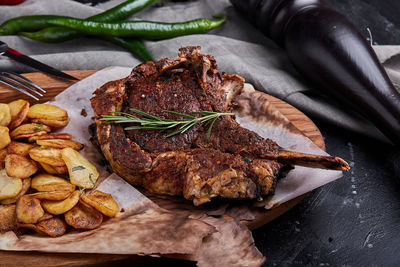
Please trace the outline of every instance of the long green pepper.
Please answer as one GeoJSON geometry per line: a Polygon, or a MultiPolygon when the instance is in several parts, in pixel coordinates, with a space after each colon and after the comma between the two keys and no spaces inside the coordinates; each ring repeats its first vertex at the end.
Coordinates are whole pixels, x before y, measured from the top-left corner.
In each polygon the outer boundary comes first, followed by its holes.
{"type": "Polygon", "coordinates": [[[220,20],[215,21],[202,18],[184,22],[169,23],[149,21],[123,21],[112,23],[107,23],[88,20],[84,20],[67,17],[59,17],[56,19],[49,20],[48,23],[61,26],[68,27],[87,34],[101,36],[107,35],[121,37],[133,37],[157,40],[158,39],[165,39],[184,35],[205,33],[213,29],[218,27],[226,21],[226,15],[213,15],[214,18],[220,18],[220,20]]]}
{"type": "MultiPolygon", "coordinates": [[[[140,11],[152,4],[160,0],[129,0],[115,7],[104,12],[88,18],[86,20],[90,20],[102,22],[113,22],[123,20],[140,11]]],[[[48,20],[58,18],[58,16],[53,16],[52,18],[48,18],[46,28],[41,28],[40,31],[34,32],[30,32],[20,31],[19,35],[20,34],[34,40],[50,43],[56,43],[65,41],[73,39],[82,36],[82,33],[74,30],[63,27],[54,27],[54,25],[49,24],[48,20]]]]}
{"type": "MultiPolygon", "coordinates": [[[[47,22],[49,19],[53,19],[59,17],[52,15],[37,15],[35,16],[25,16],[11,19],[0,25],[0,35],[5,35],[20,34],[37,41],[52,43],[56,43],[74,39],[83,35],[77,31],[63,27],[55,27],[47,22]]],[[[102,13],[89,17],[89,19],[99,21],[116,21],[125,19],[159,0],[129,0],[121,4],[102,13]]],[[[128,50],[135,54],[145,61],[154,60],[152,56],[143,44],[143,43],[138,40],[128,39],[130,40],[124,40],[121,38],[108,37],[103,38],[128,50]]]]}

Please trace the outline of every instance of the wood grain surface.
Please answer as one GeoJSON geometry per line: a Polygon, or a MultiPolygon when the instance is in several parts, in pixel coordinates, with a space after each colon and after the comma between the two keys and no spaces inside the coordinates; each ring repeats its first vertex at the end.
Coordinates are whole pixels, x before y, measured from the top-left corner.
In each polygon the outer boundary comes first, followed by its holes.
{"type": "MultiPolygon", "coordinates": [[[[134,255],[112,255],[86,254],[50,253],[24,252],[0,251],[0,266],[73,266],[95,264],[106,264],[127,259],[132,259],[136,265],[140,265],[153,260],[152,258],[134,255]]],[[[316,126],[306,115],[287,103],[272,96],[267,95],[268,100],[282,113],[291,121],[291,123],[299,129],[317,145],[325,151],[325,144],[322,135],[316,126]]],[[[60,79],[41,73],[28,73],[23,75],[37,84],[47,91],[46,95],[38,102],[45,102],[53,98],[58,94],[76,82],[74,81],[60,79]]],[[[296,198],[268,211],[250,222],[243,222],[252,230],[257,228],[275,219],[289,210],[301,201],[304,197],[304,195],[296,198]]],[[[0,84],[0,103],[7,103],[17,99],[25,99],[31,102],[31,104],[35,104],[35,101],[17,91],[0,84]]],[[[74,70],[65,72],[80,79],[83,79],[96,72],[96,70],[74,70]]]]}

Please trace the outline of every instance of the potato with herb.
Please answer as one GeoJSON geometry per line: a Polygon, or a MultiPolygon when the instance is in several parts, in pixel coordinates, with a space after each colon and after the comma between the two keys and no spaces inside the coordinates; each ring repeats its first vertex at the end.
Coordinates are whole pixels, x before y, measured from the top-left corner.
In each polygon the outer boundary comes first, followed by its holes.
{"type": "Polygon", "coordinates": [[[8,176],[5,169],[4,169],[0,171],[0,200],[12,198],[18,195],[21,190],[22,190],[22,183],[21,179],[8,176]]]}
{"type": "Polygon", "coordinates": [[[9,125],[8,126],[11,130],[17,127],[24,121],[29,110],[29,106],[30,106],[28,101],[21,99],[17,100],[16,100],[9,103],[8,104],[10,111],[11,117],[11,121],[9,125]]]}
{"type": "Polygon", "coordinates": [[[2,149],[8,146],[11,141],[10,134],[9,135],[9,130],[8,128],[4,126],[0,126],[0,149],[2,149]]]}
{"type": "Polygon", "coordinates": [[[71,148],[66,148],[61,150],[61,154],[62,158],[67,166],[71,183],[81,188],[90,189],[94,187],[97,180],[99,176],[99,174],[96,167],[79,153],[75,150],[71,148]]]}
{"type": "Polygon", "coordinates": [[[111,195],[97,190],[87,193],[82,196],[82,201],[83,201],[102,213],[103,214],[109,217],[113,217],[118,213],[119,209],[119,207],[111,195]]]}
{"type": "Polygon", "coordinates": [[[55,215],[59,215],[64,213],[72,209],[78,202],[80,198],[81,193],[79,190],[75,190],[69,197],[64,200],[57,201],[47,200],[43,200],[42,203],[43,208],[49,213],[55,215]]]}
{"type": "Polygon", "coordinates": [[[10,154],[6,156],[5,161],[5,167],[7,174],[8,175],[12,177],[21,178],[22,179],[27,178],[36,173],[38,169],[37,164],[32,160],[26,157],[15,154],[10,154]]]}
{"type": "Polygon", "coordinates": [[[8,105],[3,103],[0,103],[0,126],[8,126],[10,124],[11,120],[11,116],[10,109],[8,105]]]}
{"type": "Polygon", "coordinates": [[[73,185],[66,180],[62,178],[52,175],[44,173],[41,173],[32,178],[31,187],[36,190],[41,192],[60,191],[68,191],[72,193],[75,189],[75,185],[73,185]]]}
{"type": "Polygon", "coordinates": [[[17,220],[18,222],[30,224],[30,223],[34,223],[38,222],[41,217],[45,214],[40,202],[41,201],[37,199],[26,195],[24,195],[17,200],[16,208],[16,212],[17,220]]]}
{"type": "Polygon", "coordinates": [[[12,139],[17,139],[28,138],[32,136],[44,134],[51,131],[51,129],[47,126],[42,124],[32,123],[27,123],[29,124],[24,124],[19,126],[12,131],[10,135],[12,139]]]}

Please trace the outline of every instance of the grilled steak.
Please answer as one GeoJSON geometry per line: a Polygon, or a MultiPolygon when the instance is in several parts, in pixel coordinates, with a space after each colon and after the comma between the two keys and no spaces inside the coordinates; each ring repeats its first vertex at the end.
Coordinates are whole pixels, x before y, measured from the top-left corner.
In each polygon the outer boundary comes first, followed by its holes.
{"type": "Polygon", "coordinates": [[[215,60],[212,56],[200,54],[200,47],[186,47],[180,49],[179,57],[175,59],[163,59],[157,62],[148,62],[137,66],[127,78],[107,83],[95,91],[91,101],[96,121],[98,142],[104,155],[115,172],[133,184],[142,186],[154,193],[173,195],[181,195],[199,205],[216,196],[239,199],[252,199],[273,193],[278,178],[286,174],[293,164],[334,169],[348,169],[348,164],[339,158],[318,156],[298,153],[280,149],[276,143],[240,126],[232,116],[222,116],[215,121],[209,140],[207,137],[208,127],[198,124],[181,134],[166,138],[165,133],[149,130],[123,130],[126,125],[108,124],[98,119],[111,111],[121,111],[132,114],[131,107],[167,119],[180,119],[175,115],[163,111],[168,110],[189,114],[198,111],[228,112],[232,109],[235,96],[239,94],[244,85],[244,79],[237,75],[219,74],[215,60]]]}

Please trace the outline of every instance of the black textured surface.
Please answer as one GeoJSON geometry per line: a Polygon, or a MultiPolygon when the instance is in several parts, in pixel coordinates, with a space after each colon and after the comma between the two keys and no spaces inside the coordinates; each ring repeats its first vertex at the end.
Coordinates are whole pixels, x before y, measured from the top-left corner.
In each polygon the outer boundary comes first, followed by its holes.
{"type": "MultiPolygon", "coordinates": [[[[330,154],[341,156],[351,164],[352,169],[340,179],[313,191],[298,205],[276,220],[254,231],[253,235],[258,248],[267,257],[266,266],[400,266],[400,186],[400,151],[394,147],[332,127],[316,121],[325,139],[327,150],[330,154]]],[[[370,36],[367,29],[371,32],[374,44],[382,44],[400,45],[400,0],[325,0],[326,5],[348,17],[366,37],[370,36]]],[[[193,263],[175,260],[161,260],[157,259],[148,265],[194,266],[193,263]]],[[[117,265],[129,266],[134,265],[133,261],[120,261],[117,265]]]]}
{"type": "MultiPolygon", "coordinates": [[[[341,156],[351,164],[352,169],[340,179],[313,191],[298,205],[276,220],[254,231],[253,235],[258,248],[267,257],[266,266],[400,266],[400,152],[398,148],[347,132],[316,121],[325,139],[327,150],[330,154],[341,156]]],[[[400,0],[324,0],[326,5],[344,15],[369,39],[368,28],[371,32],[373,43],[383,45],[400,45],[400,0]]]]}

